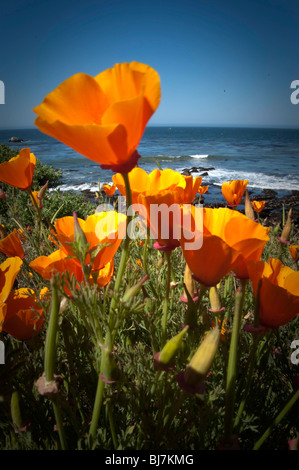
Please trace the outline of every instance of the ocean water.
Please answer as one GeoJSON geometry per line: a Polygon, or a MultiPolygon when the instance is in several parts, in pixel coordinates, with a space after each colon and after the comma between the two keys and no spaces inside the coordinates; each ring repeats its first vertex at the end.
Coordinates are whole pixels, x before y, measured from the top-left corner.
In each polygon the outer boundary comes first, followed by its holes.
{"type": "MultiPolygon", "coordinates": [[[[171,168],[180,172],[187,168],[193,168],[192,175],[197,176],[204,174],[202,184],[210,187],[205,196],[205,202],[225,202],[221,192],[221,186],[223,182],[236,179],[247,179],[250,193],[258,195],[265,189],[273,189],[280,197],[289,194],[294,190],[299,190],[299,129],[204,127],[155,127],[147,126],[138,148],[141,157],[138,165],[149,172],[158,167],[157,163],[163,168],[171,168]]],[[[87,190],[96,191],[104,183],[111,182],[112,172],[108,170],[102,170],[98,164],[84,157],[62,143],[42,133],[38,129],[0,130],[0,142],[14,148],[29,147],[38,159],[45,163],[63,171],[63,177],[60,189],[80,191],[87,190]],[[25,140],[20,143],[8,143],[9,139],[13,135],[25,140]]]]}

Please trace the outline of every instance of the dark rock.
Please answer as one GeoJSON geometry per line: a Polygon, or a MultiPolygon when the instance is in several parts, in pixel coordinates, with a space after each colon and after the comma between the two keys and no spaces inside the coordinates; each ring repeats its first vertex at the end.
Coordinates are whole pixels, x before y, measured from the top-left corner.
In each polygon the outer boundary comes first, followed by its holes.
{"type": "Polygon", "coordinates": [[[24,142],[24,140],[20,138],[16,137],[11,137],[9,140],[9,142],[24,142]]]}
{"type": "Polygon", "coordinates": [[[205,173],[201,173],[199,176],[201,177],[208,176],[208,172],[203,172],[205,173]]]}
{"type": "Polygon", "coordinates": [[[264,199],[273,198],[277,196],[277,192],[271,189],[263,189],[263,192],[262,190],[264,197],[264,199]]]}

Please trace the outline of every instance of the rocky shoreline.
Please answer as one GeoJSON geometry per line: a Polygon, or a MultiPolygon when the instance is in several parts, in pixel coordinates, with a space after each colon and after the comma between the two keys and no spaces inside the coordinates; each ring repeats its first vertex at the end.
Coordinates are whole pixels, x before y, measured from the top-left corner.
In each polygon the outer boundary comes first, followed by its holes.
{"type": "MultiPolygon", "coordinates": [[[[289,195],[281,197],[274,190],[266,188],[256,193],[252,190],[249,191],[250,200],[266,201],[265,207],[260,214],[260,221],[265,224],[272,225],[281,225],[282,221],[282,213],[284,207],[286,215],[291,208],[292,210],[292,221],[296,230],[299,230],[299,190],[293,190],[289,195]]],[[[208,175],[208,172],[215,169],[212,167],[193,167],[183,169],[182,174],[186,176],[196,173],[203,178],[208,175]]],[[[214,208],[221,207],[226,207],[225,202],[209,203],[205,202],[205,196],[197,196],[193,204],[202,203],[206,207],[210,207],[214,208]]],[[[95,193],[89,190],[84,190],[82,191],[88,199],[94,200],[95,196],[95,193]]],[[[116,201],[117,197],[116,195],[109,197],[112,203],[116,201]]],[[[100,191],[104,197],[107,197],[104,191],[100,191]]],[[[239,210],[243,213],[242,204],[239,210]]]]}
{"type": "MultiPolygon", "coordinates": [[[[281,225],[283,207],[287,215],[288,210],[292,209],[292,221],[296,229],[299,229],[299,190],[294,190],[288,195],[280,197],[276,191],[265,188],[260,192],[255,194],[254,190],[249,190],[249,196],[251,201],[255,200],[258,201],[266,201],[265,207],[260,214],[260,219],[266,223],[272,225],[281,225]]],[[[204,177],[208,175],[208,172],[215,169],[212,167],[194,167],[190,168],[185,168],[181,173],[186,176],[191,174],[198,173],[198,176],[204,177]]],[[[195,203],[202,202],[205,207],[226,207],[226,203],[205,203],[203,198],[196,197],[195,203]]],[[[245,212],[241,208],[240,212],[245,212]]]]}

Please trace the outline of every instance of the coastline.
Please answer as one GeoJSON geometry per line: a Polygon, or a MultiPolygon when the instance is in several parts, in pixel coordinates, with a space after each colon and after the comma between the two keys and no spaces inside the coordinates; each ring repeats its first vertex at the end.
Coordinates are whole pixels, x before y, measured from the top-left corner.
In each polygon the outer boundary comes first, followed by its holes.
{"type": "MultiPolygon", "coordinates": [[[[277,226],[279,225],[282,229],[283,211],[285,211],[285,218],[291,208],[292,210],[292,222],[295,230],[299,230],[299,191],[294,190],[288,195],[281,196],[274,190],[267,188],[256,190],[253,188],[248,190],[249,194],[250,200],[262,201],[266,201],[265,207],[260,214],[259,218],[260,223],[266,225],[277,226]]],[[[214,208],[227,207],[227,205],[221,196],[221,189],[218,197],[222,199],[212,203],[205,200],[205,195],[201,196],[198,195],[193,202],[193,204],[201,203],[205,207],[214,208]]],[[[93,201],[95,200],[96,192],[88,189],[80,190],[88,200],[93,201]]],[[[112,196],[107,196],[102,188],[98,193],[105,197],[109,201],[113,204],[117,201],[117,197],[121,194],[117,193],[112,196]]],[[[244,213],[244,198],[238,208],[240,212],[244,213]]]]}

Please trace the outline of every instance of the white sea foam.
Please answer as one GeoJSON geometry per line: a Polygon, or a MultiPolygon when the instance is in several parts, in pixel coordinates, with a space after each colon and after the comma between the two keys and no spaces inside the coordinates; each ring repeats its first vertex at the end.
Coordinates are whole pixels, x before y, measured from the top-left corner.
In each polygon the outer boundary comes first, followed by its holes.
{"type": "Polygon", "coordinates": [[[63,192],[70,191],[80,192],[86,190],[93,192],[95,192],[99,190],[99,187],[100,186],[89,183],[76,184],[74,185],[65,183],[65,184],[60,185],[56,188],[51,188],[49,192],[54,191],[57,189],[63,192]]]}
{"type": "Polygon", "coordinates": [[[191,158],[200,159],[208,158],[209,155],[200,154],[196,154],[194,155],[189,155],[191,158]]]}
{"type": "MultiPolygon", "coordinates": [[[[248,188],[267,189],[279,190],[286,191],[299,190],[298,179],[292,175],[278,176],[263,174],[255,172],[240,171],[236,171],[225,169],[218,169],[216,168],[207,174],[209,175],[204,177],[203,184],[213,184],[217,186],[221,186],[223,182],[227,182],[231,180],[248,180],[248,188]]],[[[193,174],[196,176],[196,173],[193,174]]]]}

